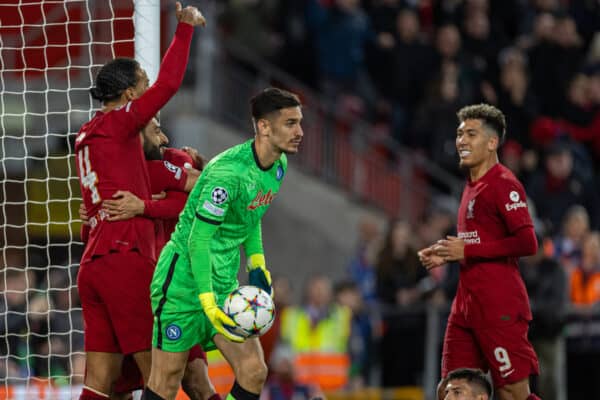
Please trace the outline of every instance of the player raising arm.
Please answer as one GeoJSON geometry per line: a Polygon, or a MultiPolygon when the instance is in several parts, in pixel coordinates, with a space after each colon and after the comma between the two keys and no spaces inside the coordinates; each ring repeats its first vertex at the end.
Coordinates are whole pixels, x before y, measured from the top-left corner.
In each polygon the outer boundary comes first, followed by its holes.
{"type": "Polygon", "coordinates": [[[518,257],[532,255],[537,251],[537,243],[523,187],[512,172],[498,162],[497,150],[505,135],[505,118],[501,111],[491,105],[479,104],[463,108],[457,113],[460,124],[457,130],[456,146],[460,159],[460,166],[468,172],[467,183],[463,192],[457,218],[457,237],[450,236],[418,252],[421,261],[428,270],[454,260],[460,262],[460,277],[456,296],[453,302],[445,334],[442,359],[442,379],[451,371],[460,368],[475,368],[490,371],[500,400],[529,400],[538,398],[529,390],[529,375],[538,373],[538,361],[532,346],[527,338],[528,326],[531,316],[528,296],[518,268],[518,257]]]}
{"type": "Polygon", "coordinates": [[[236,380],[227,399],[246,400],[257,400],[267,375],[267,368],[258,338],[245,339],[229,331],[235,324],[221,309],[226,296],[239,286],[237,279],[240,263],[240,244],[244,247],[248,265],[250,283],[271,292],[271,279],[266,267],[262,243],[261,218],[278,192],[287,168],[286,154],[296,153],[303,136],[301,125],[302,114],[299,100],[294,94],[275,88],[268,88],[250,100],[255,131],[254,139],[233,147],[216,156],[206,166],[190,195],[174,232],[161,254],[151,285],[152,305],[155,318],[153,341],[151,380],[143,393],[146,400],[174,399],[190,348],[199,342],[206,351],[218,348],[232,367],[236,380]]]}
{"type": "Polygon", "coordinates": [[[118,189],[127,190],[142,199],[151,199],[150,184],[138,133],[176,92],[181,84],[187,63],[194,26],[205,24],[204,18],[195,7],[182,8],[181,3],[176,3],[176,15],[179,22],[172,42],[164,57],[157,80],[152,87],[148,88],[148,79],[145,72],[135,60],[124,58],[115,59],[102,67],[91,90],[92,97],[102,102],[102,107],[91,120],[82,126],[76,138],[75,155],[84,205],[89,214],[90,230],[88,242],[82,257],[78,278],[78,287],[82,305],[84,322],[84,345],[86,353],[86,374],[80,400],[107,399],[119,372],[123,354],[132,354],[141,369],[150,363],[150,336],[152,321],[151,311],[143,306],[147,301],[150,276],[144,272],[152,269],[156,259],[155,248],[154,225],[151,220],[139,217],[121,221],[109,221],[107,213],[101,209],[103,200],[111,198],[118,189]]]}

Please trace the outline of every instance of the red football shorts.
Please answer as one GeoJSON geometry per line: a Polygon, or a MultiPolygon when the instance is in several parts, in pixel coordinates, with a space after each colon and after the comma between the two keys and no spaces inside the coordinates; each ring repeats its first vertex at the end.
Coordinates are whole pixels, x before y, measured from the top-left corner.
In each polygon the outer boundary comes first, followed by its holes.
{"type": "Polygon", "coordinates": [[[479,328],[470,328],[463,325],[451,317],[447,325],[443,346],[442,363],[442,377],[446,377],[452,370],[460,368],[476,368],[486,371],[490,371],[495,388],[499,388],[519,381],[539,373],[538,360],[533,348],[527,337],[528,327],[528,322],[521,318],[500,326],[490,326],[479,328]]]}
{"type": "Polygon", "coordinates": [[[120,253],[109,253],[81,265],[78,275],[78,289],[83,311],[84,327],[84,347],[86,351],[129,354],[151,349],[153,318],[151,309],[149,288],[155,265],[148,259],[133,251],[120,253]]]}
{"type": "MultiPolygon", "coordinates": [[[[143,389],[144,383],[142,375],[132,355],[129,355],[124,358],[122,366],[121,374],[113,387],[113,392],[119,394],[131,392],[135,390],[143,389]]],[[[188,363],[193,361],[196,359],[200,359],[204,361],[205,365],[207,365],[207,361],[206,354],[200,345],[196,345],[189,350],[188,363]]]]}

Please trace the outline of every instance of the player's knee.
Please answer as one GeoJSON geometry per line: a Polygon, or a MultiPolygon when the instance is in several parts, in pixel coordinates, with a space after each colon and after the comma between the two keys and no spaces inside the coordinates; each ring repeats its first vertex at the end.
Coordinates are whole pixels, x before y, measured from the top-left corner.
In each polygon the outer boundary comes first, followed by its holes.
{"type": "Polygon", "coordinates": [[[208,398],[216,392],[210,381],[207,372],[207,367],[203,359],[197,359],[187,364],[186,369],[181,384],[184,391],[191,400],[200,400],[208,398]]]}
{"type": "Polygon", "coordinates": [[[239,368],[236,369],[236,376],[240,382],[249,382],[253,386],[257,386],[262,387],[266,380],[268,372],[267,364],[261,358],[257,357],[253,357],[244,360],[240,363],[239,368]]]}
{"type": "Polygon", "coordinates": [[[86,375],[84,381],[85,386],[86,386],[102,393],[110,393],[112,390],[112,388],[117,379],[117,375],[112,371],[104,369],[98,368],[91,369],[91,368],[86,371],[86,375]]]}

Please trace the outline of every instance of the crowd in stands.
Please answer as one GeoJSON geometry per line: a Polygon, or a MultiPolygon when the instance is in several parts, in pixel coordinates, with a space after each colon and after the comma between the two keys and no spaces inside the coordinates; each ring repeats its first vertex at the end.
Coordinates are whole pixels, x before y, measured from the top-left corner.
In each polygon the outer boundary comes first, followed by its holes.
{"type": "Polygon", "coordinates": [[[592,228],[600,228],[600,218],[596,190],[600,160],[600,6],[597,2],[558,0],[459,0],[455,1],[381,0],[315,0],[287,1],[229,0],[223,7],[220,20],[221,31],[226,39],[239,43],[292,74],[323,94],[345,115],[359,115],[373,123],[372,136],[382,134],[426,156],[434,163],[460,176],[454,144],[457,110],[466,104],[485,102],[498,106],[507,116],[507,140],[501,152],[502,161],[522,179],[537,210],[537,218],[549,234],[557,234],[569,205],[580,204],[587,208],[592,228]]]}

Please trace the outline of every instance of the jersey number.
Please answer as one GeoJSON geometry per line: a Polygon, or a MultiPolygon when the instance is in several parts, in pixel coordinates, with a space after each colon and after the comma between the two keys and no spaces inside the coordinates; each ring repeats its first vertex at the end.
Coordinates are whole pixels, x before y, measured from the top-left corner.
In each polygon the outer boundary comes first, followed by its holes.
{"type": "Polygon", "coordinates": [[[506,349],[502,347],[496,347],[494,350],[494,355],[497,361],[500,363],[499,370],[501,374],[506,372],[510,370],[512,366],[508,353],[506,349]]]}
{"type": "Polygon", "coordinates": [[[100,202],[101,200],[96,184],[98,180],[97,175],[92,169],[89,157],[89,147],[85,146],[84,148],[80,150],[78,155],[80,176],[81,182],[84,188],[88,189],[91,193],[91,197],[93,204],[100,202]]]}

